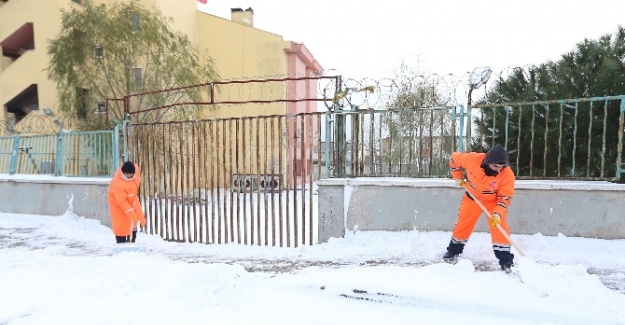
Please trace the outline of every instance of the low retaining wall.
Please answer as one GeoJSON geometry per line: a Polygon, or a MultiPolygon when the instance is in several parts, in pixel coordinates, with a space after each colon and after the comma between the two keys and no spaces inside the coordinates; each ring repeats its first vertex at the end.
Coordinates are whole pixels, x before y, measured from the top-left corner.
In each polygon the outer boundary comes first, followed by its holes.
{"type": "MultiPolygon", "coordinates": [[[[318,190],[319,242],[324,242],[333,237],[343,237],[346,231],[359,230],[381,230],[396,231],[417,229],[451,231],[455,223],[461,198],[464,191],[452,179],[372,178],[355,178],[353,179],[325,179],[317,181],[318,190]]],[[[561,233],[565,236],[610,239],[625,239],[625,185],[599,181],[529,181],[517,180],[515,190],[508,216],[508,223],[513,234],[530,234],[557,235],[561,233]]],[[[475,231],[489,231],[483,216],[476,226],[475,231]]]]}
{"type": "Polygon", "coordinates": [[[63,215],[67,210],[71,210],[77,215],[99,220],[104,225],[111,227],[107,196],[108,187],[111,178],[57,177],[53,176],[37,175],[35,180],[32,175],[0,175],[0,196],[2,201],[0,212],[22,214],[49,215],[63,215]]]}

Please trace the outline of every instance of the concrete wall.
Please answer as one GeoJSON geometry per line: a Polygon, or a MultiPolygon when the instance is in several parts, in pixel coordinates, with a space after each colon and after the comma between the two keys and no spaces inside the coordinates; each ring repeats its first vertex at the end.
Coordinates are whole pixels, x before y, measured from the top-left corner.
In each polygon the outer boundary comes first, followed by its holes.
{"type": "Polygon", "coordinates": [[[37,175],[37,179],[32,179],[31,175],[1,175],[0,180],[0,195],[2,202],[0,206],[0,212],[22,214],[53,215],[63,215],[67,210],[71,210],[77,215],[89,218],[100,220],[103,225],[111,227],[107,198],[107,194],[110,178],[86,178],[60,177],[37,175]]]}
{"type": "MultiPolygon", "coordinates": [[[[346,231],[355,230],[383,230],[396,231],[418,229],[452,231],[457,215],[458,209],[464,190],[456,186],[455,182],[449,179],[358,178],[356,179],[324,179],[317,182],[319,197],[319,241],[324,242],[333,237],[343,237],[346,231]]],[[[605,182],[549,181],[526,181],[518,180],[508,216],[508,223],[513,234],[532,234],[577,236],[590,238],[617,239],[625,238],[625,184],[617,184],[605,182]]],[[[475,231],[488,231],[484,216],[476,226],[475,231]]]]}

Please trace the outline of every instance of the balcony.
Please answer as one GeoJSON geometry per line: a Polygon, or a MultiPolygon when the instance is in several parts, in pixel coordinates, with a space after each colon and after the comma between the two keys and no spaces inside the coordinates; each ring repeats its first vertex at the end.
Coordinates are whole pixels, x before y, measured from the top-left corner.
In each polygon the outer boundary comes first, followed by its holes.
{"type": "Polygon", "coordinates": [[[2,47],[2,56],[9,57],[15,60],[21,56],[26,51],[34,49],[34,32],[33,23],[29,22],[24,24],[7,37],[0,42],[0,46],[2,47]]]}

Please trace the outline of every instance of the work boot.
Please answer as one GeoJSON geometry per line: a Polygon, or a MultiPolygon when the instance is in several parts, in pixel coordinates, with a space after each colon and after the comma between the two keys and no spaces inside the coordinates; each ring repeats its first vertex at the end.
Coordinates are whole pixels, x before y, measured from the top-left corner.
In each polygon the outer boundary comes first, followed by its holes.
{"type": "Polygon", "coordinates": [[[509,263],[502,264],[501,267],[502,270],[507,273],[511,273],[512,272],[511,268],[515,265],[514,264],[513,262],[507,262],[509,263]]]}
{"type": "Polygon", "coordinates": [[[448,251],[444,254],[443,259],[446,262],[453,262],[457,261],[459,254],[456,254],[448,251]]]}

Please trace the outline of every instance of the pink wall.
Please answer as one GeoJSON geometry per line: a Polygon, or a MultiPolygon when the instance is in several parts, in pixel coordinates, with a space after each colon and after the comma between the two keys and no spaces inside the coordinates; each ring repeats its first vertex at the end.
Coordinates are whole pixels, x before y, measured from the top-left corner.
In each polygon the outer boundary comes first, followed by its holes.
{"type": "MultiPolygon", "coordinates": [[[[301,129],[301,120],[296,121],[296,127],[289,126],[288,139],[290,153],[295,152],[295,157],[292,157],[288,163],[290,171],[292,171],[294,162],[297,166],[297,185],[307,181],[310,175],[310,170],[306,169],[302,171],[301,167],[310,166],[310,159],[311,161],[309,146],[311,145],[309,137],[310,133],[316,134],[317,130],[317,123],[313,122],[312,125],[309,125],[310,120],[305,119],[304,129],[301,129]],[[304,156],[301,155],[302,146],[304,146],[304,156]],[[298,132],[301,137],[296,137],[294,132],[298,132]],[[303,173],[304,180],[300,179],[303,173]]],[[[284,51],[287,53],[287,71],[288,77],[312,77],[322,75],[323,69],[304,44],[291,42],[291,46],[284,51]]],[[[317,98],[318,85],[316,80],[290,81],[287,86],[287,93],[288,99],[297,100],[308,98],[317,98]]],[[[318,101],[302,101],[300,102],[291,102],[287,103],[287,114],[292,114],[308,112],[317,112],[318,101]]],[[[292,184],[293,180],[292,178],[288,180],[288,184],[292,184]]]]}

